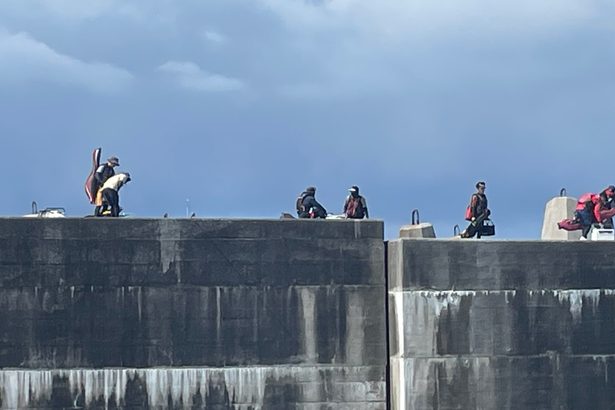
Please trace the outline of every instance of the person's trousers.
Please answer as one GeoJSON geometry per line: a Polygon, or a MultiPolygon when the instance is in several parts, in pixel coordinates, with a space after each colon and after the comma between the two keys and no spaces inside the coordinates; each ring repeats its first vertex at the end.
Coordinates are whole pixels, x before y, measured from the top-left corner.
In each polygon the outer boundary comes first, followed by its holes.
{"type": "Polygon", "coordinates": [[[593,212],[591,205],[587,204],[582,210],[575,211],[575,219],[578,220],[582,227],[582,237],[587,238],[588,234],[592,227],[592,224],[595,222],[593,212]]]}
{"type": "Polygon", "coordinates": [[[106,202],[110,208],[111,216],[115,217],[119,216],[120,209],[119,208],[119,196],[117,191],[109,188],[102,190],[103,197],[106,202]]]}
{"type": "Polygon", "coordinates": [[[473,223],[470,223],[468,227],[462,232],[461,237],[464,238],[473,238],[479,231],[478,227],[473,223]]]}
{"type": "Polygon", "coordinates": [[[485,213],[481,215],[472,222],[468,226],[461,236],[463,238],[473,238],[476,234],[478,239],[482,238],[481,237],[481,229],[485,220],[489,218],[490,212],[489,213],[485,213]]]}

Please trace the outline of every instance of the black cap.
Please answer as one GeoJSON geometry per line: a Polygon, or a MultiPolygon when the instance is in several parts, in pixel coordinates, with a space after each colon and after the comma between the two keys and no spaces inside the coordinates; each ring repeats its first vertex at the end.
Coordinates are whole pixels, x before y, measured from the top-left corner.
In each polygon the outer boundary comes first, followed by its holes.
{"type": "Polygon", "coordinates": [[[486,185],[484,181],[479,181],[478,183],[477,181],[476,188],[482,187],[486,187],[486,185]]]}
{"type": "Polygon", "coordinates": [[[315,192],[316,190],[316,188],[312,186],[308,186],[310,187],[307,187],[305,191],[308,192],[315,192]]]}
{"type": "Polygon", "coordinates": [[[119,159],[117,157],[113,156],[109,157],[106,161],[112,165],[117,166],[119,166],[119,159]]]}

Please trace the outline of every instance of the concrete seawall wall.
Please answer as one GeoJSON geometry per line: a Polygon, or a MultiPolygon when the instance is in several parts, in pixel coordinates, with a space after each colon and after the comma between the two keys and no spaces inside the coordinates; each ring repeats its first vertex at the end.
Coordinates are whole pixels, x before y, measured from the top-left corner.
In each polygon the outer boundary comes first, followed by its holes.
{"type": "Polygon", "coordinates": [[[384,409],[386,405],[386,336],[383,223],[374,221],[155,220],[47,219],[0,219],[0,394],[3,408],[44,407],[188,407],[220,409],[317,409],[324,404],[330,409],[384,409]]]}
{"type": "Polygon", "coordinates": [[[75,219],[0,219],[0,407],[5,408],[147,408],[384,410],[389,399],[392,409],[612,409],[615,397],[615,245],[607,242],[397,240],[383,243],[383,223],[373,221],[75,219]]]}
{"type": "Polygon", "coordinates": [[[389,311],[392,409],[611,409],[615,398],[615,250],[614,243],[397,240],[388,243],[389,311]]]}

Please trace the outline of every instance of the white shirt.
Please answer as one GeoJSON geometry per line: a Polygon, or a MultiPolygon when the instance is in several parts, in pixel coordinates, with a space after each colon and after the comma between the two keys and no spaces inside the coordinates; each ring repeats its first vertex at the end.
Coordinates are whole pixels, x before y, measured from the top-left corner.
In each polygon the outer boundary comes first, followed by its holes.
{"type": "Polygon", "coordinates": [[[102,189],[112,189],[116,191],[118,191],[123,184],[125,183],[128,178],[125,174],[121,173],[111,177],[106,180],[102,187],[102,189]]]}

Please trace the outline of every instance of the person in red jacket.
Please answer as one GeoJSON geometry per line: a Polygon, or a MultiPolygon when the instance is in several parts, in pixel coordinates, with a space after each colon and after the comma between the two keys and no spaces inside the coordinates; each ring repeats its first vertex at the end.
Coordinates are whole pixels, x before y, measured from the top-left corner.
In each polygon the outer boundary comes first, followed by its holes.
{"type": "Polygon", "coordinates": [[[586,239],[592,225],[595,221],[594,214],[594,208],[597,201],[597,195],[593,193],[585,193],[579,197],[574,214],[573,219],[565,219],[557,223],[558,229],[563,229],[567,231],[582,230],[582,238],[586,239]]]}
{"type": "Polygon", "coordinates": [[[615,214],[615,208],[614,204],[615,194],[615,186],[611,185],[598,194],[592,193],[584,193],[578,200],[573,219],[565,219],[557,223],[559,229],[570,231],[582,229],[582,237],[586,239],[594,223],[599,223],[608,228],[613,228],[613,223],[612,219],[615,214]]]}

